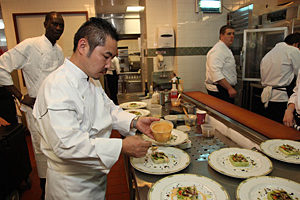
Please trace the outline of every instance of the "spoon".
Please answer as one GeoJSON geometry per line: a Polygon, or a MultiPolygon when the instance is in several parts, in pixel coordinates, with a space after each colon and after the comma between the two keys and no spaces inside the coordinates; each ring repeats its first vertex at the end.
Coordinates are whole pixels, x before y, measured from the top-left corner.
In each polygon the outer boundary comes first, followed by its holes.
{"type": "Polygon", "coordinates": [[[190,118],[187,112],[185,107],[182,107],[186,117],[190,120],[190,118]]]}

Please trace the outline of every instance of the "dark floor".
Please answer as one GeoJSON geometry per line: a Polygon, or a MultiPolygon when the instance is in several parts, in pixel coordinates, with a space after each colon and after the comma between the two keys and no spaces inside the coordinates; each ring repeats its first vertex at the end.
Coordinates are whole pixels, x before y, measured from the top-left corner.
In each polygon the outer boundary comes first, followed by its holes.
{"type": "MultiPolygon", "coordinates": [[[[130,198],[128,185],[126,180],[124,163],[124,159],[122,155],[121,155],[119,159],[115,165],[112,168],[109,174],[108,175],[108,180],[106,196],[106,200],[129,200],[130,198]]],[[[32,185],[30,190],[28,190],[24,191],[21,197],[21,200],[38,200],[40,199],[41,191],[39,184],[39,179],[37,174],[37,170],[32,149],[32,145],[30,136],[28,135],[27,134],[26,138],[29,150],[30,158],[31,159],[32,171],[30,175],[30,177],[32,185]]],[[[120,136],[117,132],[113,132],[111,137],[117,138],[115,137],[119,138],[120,136]]]]}

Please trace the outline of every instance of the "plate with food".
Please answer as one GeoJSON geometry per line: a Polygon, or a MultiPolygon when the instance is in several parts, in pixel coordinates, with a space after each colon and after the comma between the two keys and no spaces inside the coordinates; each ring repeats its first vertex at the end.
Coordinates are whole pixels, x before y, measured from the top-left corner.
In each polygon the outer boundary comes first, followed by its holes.
{"type": "Polygon", "coordinates": [[[300,184],[291,180],[283,178],[270,176],[261,176],[257,177],[253,177],[243,181],[238,186],[236,194],[236,200],[251,200],[255,199],[268,200],[300,200],[300,184]]]}
{"type": "Polygon", "coordinates": [[[295,141],[291,140],[273,139],[271,140],[267,140],[261,143],[260,146],[261,150],[267,155],[275,159],[289,163],[300,164],[300,142],[295,141]]]}
{"type": "Polygon", "coordinates": [[[146,102],[137,101],[135,102],[128,102],[120,104],[119,106],[124,109],[137,109],[144,108],[148,105],[147,104],[146,102]]]}
{"type": "Polygon", "coordinates": [[[138,116],[146,116],[150,115],[150,111],[145,109],[128,109],[124,111],[134,114],[138,116]]]}
{"type": "Polygon", "coordinates": [[[171,133],[171,135],[170,139],[166,142],[159,142],[143,134],[142,136],[144,140],[151,141],[152,143],[153,144],[161,146],[175,146],[184,143],[188,138],[188,137],[187,133],[185,133],[179,130],[175,129],[173,129],[171,133]]]}
{"type": "Polygon", "coordinates": [[[208,164],[215,170],[225,175],[237,178],[247,178],[255,176],[260,176],[268,174],[272,171],[273,167],[272,163],[269,158],[262,154],[258,152],[251,150],[239,148],[222,148],[211,153],[208,158],[208,164]]]}
{"type": "Polygon", "coordinates": [[[150,174],[161,175],[174,173],[182,170],[186,168],[190,163],[190,156],[184,151],[178,148],[170,147],[151,147],[153,148],[149,148],[148,153],[143,157],[139,158],[135,158],[131,157],[130,160],[132,166],[136,169],[142,172],[150,174]]]}
{"type": "Polygon", "coordinates": [[[224,200],[229,200],[229,196],[226,190],[217,182],[207,177],[194,174],[177,174],[175,175],[171,175],[161,179],[154,184],[150,189],[148,193],[148,200],[159,200],[157,199],[166,200],[213,200],[217,199],[224,200]]]}

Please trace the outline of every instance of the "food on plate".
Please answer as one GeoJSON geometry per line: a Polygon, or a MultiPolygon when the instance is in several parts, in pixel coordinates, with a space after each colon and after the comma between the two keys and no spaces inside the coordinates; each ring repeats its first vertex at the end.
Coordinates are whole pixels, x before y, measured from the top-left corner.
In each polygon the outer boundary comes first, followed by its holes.
{"type": "Polygon", "coordinates": [[[300,151],[292,146],[288,144],[284,144],[280,146],[279,145],[279,150],[286,155],[299,155],[300,153],[300,151]]]}
{"type": "Polygon", "coordinates": [[[282,190],[273,190],[269,192],[268,191],[267,198],[269,200],[293,200],[293,199],[286,191],[282,190]]]}
{"type": "Polygon", "coordinates": [[[168,163],[169,161],[169,159],[167,155],[163,152],[153,151],[151,154],[151,158],[154,163],[157,164],[168,163]]]}
{"type": "Polygon", "coordinates": [[[132,111],[128,111],[128,112],[139,116],[143,114],[142,113],[137,111],[131,110],[132,111]]]}
{"type": "Polygon", "coordinates": [[[187,187],[182,187],[174,188],[172,191],[172,200],[174,195],[175,196],[176,194],[177,200],[197,200],[198,198],[198,192],[195,186],[189,186],[187,187]]]}
{"type": "Polygon", "coordinates": [[[137,107],[140,106],[136,103],[130,103],[129,106],[132,107],[137,107]]]}
{"type": "Polygon", "coordinates": [[[248,161],[243,154],[239,154],[235,153],[237,154],[231,155],[230,154],[229,159],[232,165],[236,167],[247,167],[249,166],[249,162],[248,161]]]}

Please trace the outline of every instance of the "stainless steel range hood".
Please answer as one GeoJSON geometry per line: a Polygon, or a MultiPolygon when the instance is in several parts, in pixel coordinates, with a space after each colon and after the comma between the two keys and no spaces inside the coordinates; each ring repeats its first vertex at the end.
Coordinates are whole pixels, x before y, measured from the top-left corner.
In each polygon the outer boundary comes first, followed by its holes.
{"type": "Polygon", "coordinates": [[[120,35],[140,35],[140,17],[138,13],[136,14],[137,13],[129,14],[125,13],[123,14],[97,14],[97,16],[107,20],[108,21],[115,27],[120,35]]]}
{"type": "Polygon", "coordinates": [[[108,21],[115,26],[115,27],[120,35],[121,39],[134,39],[139,37],[141,33],[140,26],[140,16],[139,12],[130,13],[132,12],[126,12],[126,7],[129,6],[138,6],[139,4],[139,0],[95,0],[95,8],[97,16],[107,20],[108,21]]]}

